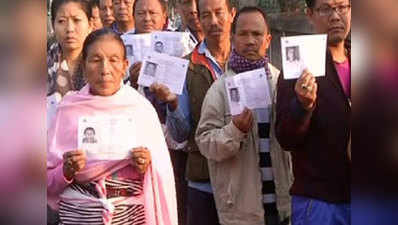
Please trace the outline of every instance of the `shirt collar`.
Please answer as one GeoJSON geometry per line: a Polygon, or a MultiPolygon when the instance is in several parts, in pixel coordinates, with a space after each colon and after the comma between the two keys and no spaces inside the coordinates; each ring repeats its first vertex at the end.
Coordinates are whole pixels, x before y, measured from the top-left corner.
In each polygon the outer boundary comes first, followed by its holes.
{"type": "Polygon", "coordinates": [[[116,22],[114,22],[111,27],[113,31],[119,35],[119,36],[125,34],[135,34],[136,29],[134,28],[124,33],[120,31],[118,27],[116,22]]]}
{"type": "Polygon", "coordinates": [[[199,48],[198,50],[199,54],[205,55],[205,56],[211,63],[212,68],[213,68],[217,75],[217,77],[220,77],[224,72],[222,68],[220,66],[216,60],[212,55],[207,46],[206,41],[207,40],[205,40],[200,43],[199,48]]]}
{"type": "Polygon", "coordinates": [[[187,32],[190,34],[190,38],[195,45],[199,43],[198,39],[196,37],[193,33],[189,28],[188,26],[185,30],[185,32],[187,32]]]}

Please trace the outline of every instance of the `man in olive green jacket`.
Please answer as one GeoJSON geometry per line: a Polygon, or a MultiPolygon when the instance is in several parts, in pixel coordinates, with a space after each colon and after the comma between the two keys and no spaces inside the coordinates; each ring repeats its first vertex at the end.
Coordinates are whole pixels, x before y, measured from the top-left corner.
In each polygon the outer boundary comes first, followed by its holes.
{"type": "Polygon", "coordinates": [[[178,109],[167,114],[167,123],[168,129],[175,140],[180,141],[188,140],[188,155],[186,169],[186,177],[188,181],[187,200],[187,220],[188,225],[219,225],[217,212],[210,181],[207,163],[207,160],[199,151],[194,138],[196,128],[200,118],[202,103],[208,89],[215,80],[219,79],[226,70],[226,63],[231,51],[230,35],[231,27],[235,13],[235,9],[232,5],[231,0],[196,0],[201,25],[205,35],[204,40],[198,44],[189,57],[190,63],[184,87],[183,94],[179,96],[178,103],[178,109]],[[186,121],[178,120],[178,116],[181,112],[186,121]]]}

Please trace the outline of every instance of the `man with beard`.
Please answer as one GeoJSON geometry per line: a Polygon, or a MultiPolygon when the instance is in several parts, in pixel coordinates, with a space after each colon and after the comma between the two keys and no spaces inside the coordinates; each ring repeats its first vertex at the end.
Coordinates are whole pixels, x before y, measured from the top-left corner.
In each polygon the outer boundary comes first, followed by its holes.
{"type": "Polygon", "coordinates": [[[316,29],[317,33],[328,33],[328,39],[326,69],[326,76],[315,79],[309,71],[305,70],[298,80],[284,80],[281,75],[278,82],[276,135],[283,149],[292,152],[293,170],[295,179],[291,189],[292,199],[292,224],[323,225],[350,224],[351,219],[350,208],[351,162],[348,156],[350,137],[351,109],[350,98],[351,76],[350,51],[344,45],[351,26],[351,0],[306,0],[307,6],[307,16],[316,29]]]}

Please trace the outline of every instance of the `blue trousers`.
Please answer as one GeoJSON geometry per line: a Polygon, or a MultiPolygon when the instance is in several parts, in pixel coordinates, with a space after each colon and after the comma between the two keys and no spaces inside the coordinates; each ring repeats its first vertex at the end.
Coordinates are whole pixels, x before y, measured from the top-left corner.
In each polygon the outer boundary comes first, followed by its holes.
{"type": "Polygon", "coordinates": [[[398,224],[397,210],[398,208],[398,199],[394,196],[376,196],[361,195],[359,196],[353,196],[352,201],[353,208],[352,217],[352,224],[357,225],[394,225],[398,224]]]}
{"type": "Polygon", "coordinates": [[[200,191],[194,188],[188,187],[187,196],[187,225],[219,225],[218,215],[213,194],[208,194],[210,193],[200,191]]]}
{"type": "Polygon", "coordinates": [[[292,225],[351,225],[351,208],[350,204],[338,204],[330,203],[315,199],[301,196],[292,196],[292,225]]]}

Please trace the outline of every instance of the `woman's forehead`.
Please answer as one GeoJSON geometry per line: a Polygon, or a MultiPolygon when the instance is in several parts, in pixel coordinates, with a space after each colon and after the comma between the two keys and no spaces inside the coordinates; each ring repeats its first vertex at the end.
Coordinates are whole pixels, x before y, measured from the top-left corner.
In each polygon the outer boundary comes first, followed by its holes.
{"type": "Polygon", "coordinates": [[[86,14],[79,3],[75,2],[68,2],[63,4],[62,4],[58,9],[56,13],[57,16],[79,16],[83,14],[84,15],[86,14]]]}
{"type": "Polygon", "coordinates": [[[109,35],[108,35],[101,37],[92,43],[90,47],[88,49],[88,54],[96,52],[106,52],[114,54],[114,53],[118,53],[123,54],[124,45],[117,40],[113,37],[109,35]]]}

